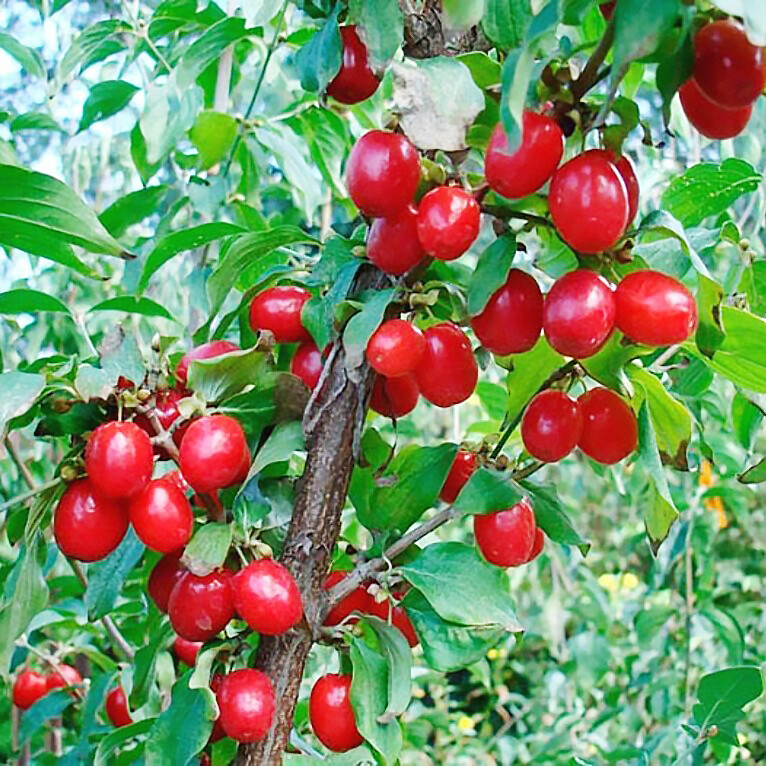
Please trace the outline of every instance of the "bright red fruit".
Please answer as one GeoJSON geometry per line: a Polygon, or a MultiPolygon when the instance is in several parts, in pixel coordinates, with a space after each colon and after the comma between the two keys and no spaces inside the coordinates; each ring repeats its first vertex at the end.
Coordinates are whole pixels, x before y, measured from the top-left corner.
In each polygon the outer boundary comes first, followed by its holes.
{"type": "Polygon", "coordinates": [[[552,175],[558,166],[562,156],[564,147],[564,136],[558,124],[553,118],[538,114],[530,110],[525,110],[523,116],[521,145],[513,152],[509,153],[507,138],[501,122],[494,129],[487,149],[485,161],[485,177],[490,187],[502,196],[513,199],[523,198],[539,190],[552,175]]]}
{"type": "Polygon", "coordinates": [[[177,634],[188,641],[207,641],[221,631],[235,615],[233,595],[231,583],[232,575],[228,570],[220,570],[201,577],[187,571],[174,587],[169,599],[168,612],[172,627],[177,634]]]}
{"type": "Polygon", "coordinates": [[[456,259],[469,249],[479,235],[481,213],[480,208],[473,196],[458,187],[442,186],[429,191],[421,200],[418,210],[417,230],[420,243],[425,252],[439,260],[450,261],[456,259]]]}
{"type": "Polygon", "coordinates": [[[367,243],[367,256],[376,266],[386,273],[396,276],[403,275],[418,264],[425,254],[420,244],[417,231],[417,209],[410,204],[388,218],[376,218],[370,228],[367,243]]]}
{"type": "Polygon", "coordinates": [[[343,53],[341,69],[327,87],[327,94],[343,104],[355,104],[367,99],[376,91],[379,84],[379,80],[368,65],[367,49],[358,36],[356,26],[352,25],[340,26],[343,53]]]}
{"type": "Polygon", "coordinates": [[[153,466],[153,451],[149,437],[139,426],[131,422],[112,421],[101,425],[92,432],[85,450],[85,466],[90,479],[97,491],[107,497],[116,499],[129,498],[139,493],[146,485],[151,477],[153,466]]]}
{"type": "Polygon", "coordinates": [[[381,375],[389,378],[393,378],[412,373],[418,365],[425,351],[426,343],[423,333],[411,323],[401,319],[393,319],[383,322],[373,334],[368,342],[366,349],[366,356],[372,368],[381,375]]]}
{"type": "Polygon", "coordinates": [[[627,189],[620,173],[614,164],[598,150],[584,152],[565,163],[554,173],[550,188],[549,205],[553,222],[560,236],[574,249],[583,253],[596,253],[612,247],[624,233],[628,222],[629,206],[627,189]]]}
{"type": "Polygon", "coordinates": [[[616,5],[616,0],[612,0],[609,2],[600,3],[599,6],[601,12],[603,16],[607,21],[611,19],[616,5]]]}
{"type": "Polygon", "coordinates": [[[453,463],[450,468],[444,484],[440,492],[439,497],[445,502],[451,504],[456,500],[461,491],[476,469],[477,463],[477,457],[476,453],[466,450],[459,449],[456,454],[453,463]]]}
{"type": "Polygon", "coordinates": [[[185,495],[171,479],[159,478],[151,481],[140,494],[131,500],[129,510],[130,520],[139,539],[150,549],[162,553],[170,553],[186,545],[191,538],[194,519],[191,506],[185,495]]]}
{"type": "Polygon", "coordinates": [[[376,376],[370,401],[370,408],[375,412],[386,417],[398,418],[409,414],[416,406],[419,395],[419,387],[414,375],[407,375],[396,378],[386,378],[382,376],[376,376]]]}
{"type": "Polygon", "coordinates": [[[752,105],[764,89],[766,58],[762,49],[749,42],[744,27],[732,18],[707,24],[695,35],[693,77],[702,92],[712,101],[721,107],[729,109],[738,109],[752,105]]]}
{"type": "Polygon", "coordinates": [[[253,669],[241,669],[225,675],[216,694],[220,713],[220,722],[227,735],[238,742],[255,742],[263,739],[271,726],[275,710],[275,696],[271,681],[263,672],[253,669]]]}
{"type": "Polygon", "coordinates": [[[272,332],[277,343],[288,343],[310,341],[312,337],[303,325],[301,319],[301,312],[305,304],[311,297],[310,292],[302,287],[292,286],[275,286],[262,291],[254,297],[250,305],[249,318],[251,328],[256,332],[266,330],[272,332]]]}
{"type": "Polygon", "coordinates": [[[617,161],[615,165],[625,184],[628,196],[628,223],[633,221],[638,211],[639,200],[640,196],[640,188],[634,165],[631,159],[627,155],[623,155],[617,161]]]}
{"type": "Polygon", "coordinates": [[[177,635],[173,643],[173,651],[178,659],[190,667],[194,667],[200,650],[205,643],[201,641],[190,641],[177,635]]]}
{"type": "Polygon", "coordinates": [[[264,635],[281,635],[302,620],[303,608],[300,592],[293,576],[283,565],[272,559],[261,559],[251,563],[236,574],[232,580],[235,610],[248,624],[252,630],[264,635]]]}
{"type": "Polygon", "coordinates": [[[75,668],[67,664],[63,663],[56,666],[56,670],[49,673],[46,679],[48,691],[78,685],[83,683],[83,678],[75,668]]]}
{"type": "Polygon", "coordinates": [[[121,727],[133,723],[128,707],[126,696],[122,687],[118,686],[110,691],[106,698],[105,707],[107,715],[111,723],[116,727],[121,727]]]}
{"type": "MultiPolygon", "coordinates": [[[[327,615],[324,622],[325,626],[334,626],[340,624],[354,612],[364,613],[369,602],[369,596],[364,587],[360,586],[334,606],[327,615]]],[[[328,574],[323,583],[323,590],[329,590],[340,582],[347,576],[349,572],[339,571],[333,571],[328,574]]],[[[352,618],[347,621],[349,625],[357,622],[357,618],[352,618]]]]}
{"type": "Polygon", "coordinates": [[[615,322],[615,296],[609,284],[597,274],[588,270],[580,269],[566,274],[556,281],[545,299],[543,315],[543,328],[550,345],[561,354],[579,359],[591,356],[600,349],[612,333],[615,322]]]}
{"type": "Polygon", "coordinates": [[[665,346],[683,342],[695,332],[697,325],[697,309],[694,297],[687,288],[675,279],[660,272],[649,270],[640,270],[629,274],[619,283],[615,292],[616,316],[615,322],[618,329],[635,342],[651,346],[665,346]]]}
{"type": "Polygon", "coordinates": [[[163,556],[154,567],[148,579],[147,586],[148,593],[160,611],[167,614],[168,603],[172,590],[177,582],[181,579],[186,570],[180,562],[181,551],[176,551],[163,556]]]}
{"type": "Polygon", "coordinates": [[[351,675],[329,674],[318,679],[311,691],[309,703],[309,716],[312,728],[318,739],[330,750],[336,752],[345,752],[361,744],[363,739],[357,727],[350,699],[350,690],[352,679],[351,675]]]}
{"type": "Polygon", "coordinates": [[[424,334],[426,339],[426,350],[415,373],[420,392],[428,401],[439,407],[449,407],[464,401],[469,398],[474,391],[478,380],[478,367],[472,352],[470,341],[460,328],[448,321],[427,329],[424,334]]]}
{"type": "Polygon", "coordinates": [[[407,138],[399,134],[375,130],[364,134],[354,145],[347,163],[347,185],[351,199],[362,213],[371,217],[389,217],[398,213],[412,202],[420,177],[420,163],[417,151],[407,138]]]}
{"type": "Polygon", "coordinates": [[[493,353],[503,355],[521,353],[530,350],[539,338],[543,322],[543,297],[538,284],[532,276],[518,269],[511,269],[505,284],[494,293],[481,313],[471,319],[471,325],[478,339],[485,348],[493,353]]]}
{"type": "Polygon", "coordinates": [[[54,534],[58,547],[66,556],[85,562],[93,562],[104,558],[118,546],[127,531],[129,520],[127,509],[123,503],[106,497],[97,492],[90,479],[78,479],[71,483],[61,498],[54,514],[54,534]]]}
{"type": "Polygon", "coordinates": [[[542,530],[538,527],[535,528],[535,537],[532,549],[528,559],[529,563],[538,557],[544,548],[545,536],[542,530]]]}
{"type": "Polygon", "coordinates": [[[532,508],[527,500],[524,499],[509,509],[483,515],[479,514],[473,516],[474,532],[477,544],[485,559],[496,566],[505,567],[515,567],[525,563],[530,559],[535,540],[536,523],[532,508]]]}
{"type": "Polygon", "coordinates": [[[180,469],[187,482],[198,492],[209,492],[229,486],[240,480],[245,462],[249,467],[250,456],[244,431],[238,421],[228,415],[211,415],[202,417],[192,422],[185,434],[180,447],[180,469]]]}
{"type": "Polygon", "coordinates": [[[45,676],[33,670],[26,669],[19,673],[13,685],[12,692],[12,699],[15,706],[22,710],[28,709],[48,692],[47,680],[45,676]]]}
{"type": "Polygon", "coordinates": [[[532,457],[545,462],[554,462],[561,459],[570,453],[578,443],[582,430],[582,416],[577,402],[560,390],[546,390],[536,395],[527,407],[521,422],[521,435],[525,447],[532,457]]]}
{"type": "Polygon", "coordinates": [[[577,444],[588,457],[602,464],[614,464],[631,454],[636,448],[638,440],[638,431],[636,418],[634,412],[620,396],[607,388],[597,387],[579,396],[578,403],[583,422],[581,434],[577,444]]]}
{"type": "MultiPolygon", "coordinates": [[[[221,723],[220,710],[219,714],[214,723],[208,742],[210,743],[214,743],[225,737],[226,733],[221,723]]],[[[216,696],[217,700],[220,688],[224,678],[224,674],[216,673],[211,677],[209,686],[211,690],[216,696]]]]}
{"type": "Polygon", "coordinates": [[[725,109],[712,102],[700,89],[694,80],[690,78],[679,90],[679,97],[686,117],[698,132],[711,139],[721,140],[735,137],[745,129],[752,113],[753,106],[749,105],[738,109],[725,109]]]}
{"type": "MultiPolygon", "coordinates": [[[[241,349],[235,344],[225,340],[215,340],[202,344],[183,355],[176,368],[176,378],[179,383],[185,384],[187,380],[189,364],[194,360],[200,360],[213,358],[241,349]]],[[[164,423],[163,426],[167,428],[164,423]]]]}
{"type": "Polygon", "coordinates": [[[381,602],[377,602],[370,594],[367,594],[368,603],[365,612],[388,622],[402,633],[411,648],[419,645],[419,639],[404,607],[387,599],[381,602]]]}
{"type": "Polygon", "coordinates": [[[313,389],[318,383],[324,365],[321,353],[313,342],[309,341],[301,344],[296,351],[291,361],[290,369],[292,374],[300,378],[306,385],[309,389],[313,389]]]}

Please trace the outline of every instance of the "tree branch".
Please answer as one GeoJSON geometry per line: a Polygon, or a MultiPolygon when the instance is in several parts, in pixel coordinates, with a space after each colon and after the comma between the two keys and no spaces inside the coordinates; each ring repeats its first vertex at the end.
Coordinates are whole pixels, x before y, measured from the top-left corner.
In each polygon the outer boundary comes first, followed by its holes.
{"type": "Polygon", "coordinates": [[[580,101],[587,91],[591,89],[604,75],[600,76],[599,70],[605,59],[614,41],[615,27],[614,16],[608,23],[604,34],[586,64],[579,76],[571,85],[571,92],[576,102],[580,101]]]}
{"type": "Polygon", "coordinates": [[[501,220],[505,220],[518,219],[544,226],[550,227],[554,226],[551,220],[543,216],[538,215],[521,211],[512,210],[501,206],[485,205],[481,205],[482,211],[486,214],[501,220]]]}

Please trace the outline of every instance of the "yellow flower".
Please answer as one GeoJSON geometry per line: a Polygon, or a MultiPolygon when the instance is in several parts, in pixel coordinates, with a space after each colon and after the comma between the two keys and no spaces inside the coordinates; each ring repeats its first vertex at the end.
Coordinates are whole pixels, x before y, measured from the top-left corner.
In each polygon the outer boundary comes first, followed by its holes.
{"type": "Polygon", "coordinates": [[[464,715],[459,718],[457,723],[458,729],[462,732],[468,732],[473,730],[474,726],[473,720],[468,716],[464,715]]]}
{"type": "Polygon", "coordinates": [[[713,486],[714,480],[712,470],[712,466],[710,462],[706,460],[703,460],[700,465],[698,482],[700,486],[709,487],[713,486]]]}
{"type": "Polygon", "coordinates": [[[486,655],[489,660],[496,660],[500,655],[499,651],[498,650],[493,648],[493,649],[488,650],[487,655],[486,655]]]}
{"type": "Polygon", "coordinates": [[[616,575],[609,573],[605,573],[598,577],[598,584],[606,590],[613,593],[619,588],[619,581],[616,575]]]}
{"type": "Polygon", "coordinates": [[[630,572],[627,572],[622,577],[622,587],[627,589],[631,589],[635,588],[639,586],[640,582],[636,575],[630,572]]]}

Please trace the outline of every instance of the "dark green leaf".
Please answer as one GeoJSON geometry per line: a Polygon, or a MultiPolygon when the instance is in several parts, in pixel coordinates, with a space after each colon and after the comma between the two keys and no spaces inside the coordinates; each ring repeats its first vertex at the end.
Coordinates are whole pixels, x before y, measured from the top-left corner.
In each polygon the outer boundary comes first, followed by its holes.
{"type": "Polygon", "coordinates": [[[516,48],[522,43],[532,16],[532,11],[529,0],[487,0],[486,6],[482,22],[482,27],[489,40],[502,49],[511,49],[516,48]]]}
{"type": "Polygon", "coordinates": [[[69,692],[61,691],[55,691],[45,695],[27,710],[25,710],[21,720],[21,725],[19,729],[19,743],[26,743],[47,721],[58,716],[73,703],[73,699],[69,692]]]}
{"type": "Polygon", "coordinates": [[[73,42],[59,63],[56,75],[56,83],[59,88],[71,73],[78,68],[85,70],[92,64],[102,60],[111,55],[125,49],[132,29],[127,22],[115,19],[98,22],[87,27],[73,42]]]}
{"type": "Polygon", "coordinates": [[[760,483],[766,480],[766,457],[743,472],[738,478],[741,483],[748,484],[760,483]]]}
{"type": "Polygon", "coordinates": [[[204,576],[221,567],[224,563],[231,546],[233,530],[231,524],[215,523],[207,523],[199,528],[185,548],[182,557],[182,563],[197,576],[204,576]]]}
{"type": "Polygon", "coordinates": [[[530,481],[522,481],[521,486],[529,494],[534,513],[537,526],[541,528],[548,538],[557,543],[577,546],[585,556],[590,548],[590,543],[583,539],[574,527],[558,498],[554,487],[538,485],[530,481]]]}
{"type": "Polygon", "coordinates": [[[29,289],[16,289],[0,293],[0,314],[13,315],[25,313],[49,312],[70,314],[69,308],[57,298],[46,293],[29,289]]]}
{"type": "Polygon", "coordinates": [[[105,119],[117,113],[127,106],[133,96],[140,88],[122,80],[110,80],[97,83],[91,87],[89,96],[84,105],[78,130],[83,131],[95,122],[105,119]]]}
{"type": "Polygon", "coordinates": [[[174,73],[179,91],[189,88],[208,66],[219,58],[221,54],[231,43],[235,42],[248,34],[243,19],[235,17],[226,17],[207,28],[184,52],[174,73]]]}
{"type": "Polygon", "coordinates": [[[398,0],[350,0],[349,7],[350,18],[359,25],[362,38],[367,49],[370,62],[373,69],[382,70],[394,56],[402,43],[404,30],[404,18],[398,0]]]}
{"type": "Polygon", "coordinates": [[[387,723],[405,711],[410,701],[411,693],[411,651],[407,641],[399,629],[376,617],[368,616],[364,620],[372,628],[378,639],[382,653],[388,663],[388,702],[385,712],[379,719],[381,723],[387,723]]]}
{"type": "Polygon", "coordinates": [[[125,743],[146,733],[151,729],[154,724],[156,719],[152,718],[148,718],[120,728],[118,728],[106,735],[98,744],[94,759],[94,766],[113,766],[116,762],[113,755],[115,751],[125,743]]]}
{"type": "Polygon", "coordinates": [[[327,86],[340,70],[342,61],[342,43],[337,19],[339,7],[336,11],[300,50],[296,58],[301,86],[304,90],[314,92],[324,92],[327,86]]]}
{"type": "Polygon", "coordinates": [[[30,112],[17,116],[11,123],[10,128],[13,133],[17,133],[26,130],[34,130],[55,131],[65,133],[64,129],[48,114],[44,112],[30,112]]]}
{"type": "Polygon", "coordinates": [[[208,402],[219,402],[238,394],[248,385],[255,384],[268,362],[268,354],[255,348],[230,352],[214,358],[193,360],[189,366],[187,381],[190,389],[200,395],[208,402]]]}
{"type": "Polygon", "coordinates": [[[112,236],[121,237],[127,230],[131,226],[158,212],[161,203],[168,194],[170,187],[164,183],[136,191],[119,198],[100,215],[99,219],[112,236]]]}
{"type": "Polygon", "coordinates": [[[720,310],[724,295],[723,288],[710,278],[699,274],[698,279],[699,286],[697,296],[699,323],[695,337],[695,341],[700,352],[708,357],[712,357],[714,353],[721,345],[725,337],[725,330],[721,325],[721,317],[720,310]]]}
{"type": "Polygon", "coordinates": [[[493,294],[505,284],[516,252],[516,242],[514,234],[506,234],[498,239],[482,252],[470,281],[467,299],[468,314],[475,316],[483,311],[493,294]]]}
{"type": "Polygon", "coordinates": [[[110,311],[116,311],[153,317],[160,317],[175,322],[177,321],[164,306],[144,296],[139,297],[133,296],[118,296],[101,302],[90,309],[91,312],[110,311]]]}
{"type": "Polygon", "coordinates": [[[508,474],[496,471],[486,467],[478,467],[460,493],[454,505],[457,510],[468,513],[486,513],[508,509],[521,500],[524,494],[511,482],[508,474]]]}
{"type": "Polygon", "coordinates": [[[148,700],[155,681],[156,665],[159,653],[167,643],[169,638],[173,634],[172,629],[167,622],[159,619],[150,622],[148,629],[148,643],[137,650],[133,662],[133,671],[132,688],[130,693],[129,704],[130,709],[136,709],[144,705],[148,700]]]}
{"type": "Polygon", "coordinates": [[[345,328],[343,335],[343,345],[345,352],[346,366],[348,370],[355,370],[362,365],[367,344],[371,336],[380,325],[383,320],[386,309],[398,292],[395,288],[387,288],[370,292],[360,297],[364,302],[362,310],[350,319],[345,328]]]}

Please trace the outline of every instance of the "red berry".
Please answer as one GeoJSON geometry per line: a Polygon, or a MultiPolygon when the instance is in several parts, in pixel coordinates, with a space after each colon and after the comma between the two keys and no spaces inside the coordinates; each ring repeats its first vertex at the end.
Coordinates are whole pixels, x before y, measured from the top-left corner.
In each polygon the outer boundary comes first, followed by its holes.
{"type": "Polygon", "coordinates": [[[386,378],[382,376],[376,376],[370,401],[370,408],[375,412],[386,417],[397,418],[407,415],[415,408],[419,395],[418,385],[414,375],[407,375],[396,378],[386,378]]]}
{"type": "Polygon", "coordinates": [[[127,509],[123,503],[105,497],[97,492],[90,479],[80,479],[71,483],[61,498],[54,514],[54,535],[58,546],[64,555],[85,562],[93,562],[104,558],[118,546],[127,531],[129,520],[127,509]]]}
{"type": "Polygon", "coordinates": [[[527,562],[530,562],[537,558],[544,548],[545,536],[542,530],[538,527],[535,528],[535,537],[532,549],[527,562]]]}
{"type": "Polygon", "coordinates": [[[370,594],[367,594],[368,603],[366,609],[366,613],[388,622],[402,633],[411,648],[419,645],[419,638],[415,632],[406,610],[403,606],[396,604],[392,604],[391,600],[387,599],[381,602],[376,601],[370,594]]]}
{"type": "Polygon", "coordinates": [[[160,611],[166,613],[171,592],[175,585],[181,578],[186,570],[180,561],[181,551],[177,551],[164,555],[154,567],[148,579],[147,588],[150,596],[160,611]]]}
{"type": "Polygon", "coordinates": [[[675,279],[660,272],[649,270],[641,270],[630,273],[619,283],[615,292],[616,315],[615,322],[618,329],[635,342],[651,346],[665,346],[683,342],[695,332],[697,325],[697,309],[694,297],[687,288],[675,279]]]}
{"type": "Polygon", "coordinates": [[[494,293],[481,313],[471,319],[471,325],[478,339],[485,348],[495,354],[505,355],[525,352],[531,349],[539,338],[543,322],[543,296],[535,279],[530,275],[517,269],[511,269],[505,284],[494,293]]]}
{"type": "Polygon", "coordinates": [[[625,184],[628,196],[628,223],[633,221],[638,211],[639,200],[640,196],[640,187],[632,160],[627,155],[623,155],[616,161],[615,165],[625,184]]]}
{"type": "Polygon", "coordinates": [[[560,390],[546,390],[536,395],[527,407],[522,419],[521,428],[521,436],[526,449],[532,457],[545,462],[555,462],[569,454],[576,447],[582,431],[582,416],[577,402],[560,390]]]}
{"type": "Polygon", "coordinates": [[[159,478],[151,481],[140,494],[131,500],[129,510],[130,520],[139,539],[150,549],[162,553],[170,553],[186,545],[191,538],[194,519],[191,506],[185,495],[171,479],[159,478]]]}
{"type": "Polygon", "coordinates": [[[550,188],[549,205],[553,222],[562,239],[577,251],[584,253],[596,253],[612,247],[624,233],[628,222],[629,207],[627,190],[621,175],[613,163],[596,150],[585,152],[568,161],[554,173],[550,188]]]}
{"type": "MultiPolygon", "coordinates": [[[[365,613],[369,597],[364,587],[360,586],[334,606],[327,615],[324,622],[325,626],[334,626],[340,624],[354,612],[365,613]]],[[[340,582],[347,576],[349,572],[339,571],[333,571],[328,574],[323,583],[323,590],[329,590],[340,582]]],[[[354,624],[358,618],[351,618],[347,620],[347,624],[354,624]]]]}
{"type": "MultiPolygon", "coordinates": [[[[220,711],[219,714],[214,723],[208,742],[213,744],[226,736],[226,733],[221,723],[220,711]]],[[[217,699],[220,688],[224,678],[223,674],[217,673],[212,676],[209,684],[211,691],[215,694],[217,699]]]]}
{"type": "MultiPolygon", "coordinates": [[[[240,350],[239,346],[231,342],[224,340],[215,340],[200,345],[189,351],[183,355],[176,368],[176,378],[179,383],[185,384],[187,380],[189,364],[194,360],[201,360],[214,358],[231,352],[240,350]]],[[[163,427],[167,427],[163,422],[163,427]]]]}
{"type": "Polygon", "coordinates": [[[292,374],[300,378],[306,385],[309,389],[313,389],[318,383],[324,365],[321,353],[313,342],[309,341],[301,344],[296,351],[292,359],[290,369],[292,374]]]}
{"type": "Polygon", "coordinates": [[[566,274],[555,282],[545,300],[543,318],[543,328],[550,345],[561,354],[579,359],[593,355],[602,347],[613,331],[615,320],[615,297],[609,284],[597,274],[588,270],[580,269],[566,274]]]}
{"type": "Polygon", "coordinates": [[[48,692],[57,689],[61,689],[81,684],[83,683],[83,678],[75,668],[70,665],[62,663],[56,666],[56,670],[49,673],[46,679],[48,692]]]}
{"type": "Polygon", "coordinates": [[[525,563],[530,559],[535,540],[536,523],[532,508],[527,500],[524,499],[509,509],[483,515],[479,514],[473,516],[474,533],[478,547],[485,559],[496,566],[505,567],[515,567],[525,563]]]}
{"type": "Polygon", "coordinates": [[[139,426],[131,422],[112,421],[101,425],[92,432],[85,450],[85,466],[90,479],[97,491],[109,498],[119,499],[133,497],[143,489],[151,478],[153,467],[153,451],[149,437],[139,426]]]}
{"type": "Polygon", "coordinates": [[[22,710],[28,709],[48,692],[47,680],[45,676],[33,670],[26,669],[19,673],[13,685],[12,692],[12,699],[15,706],[22,710]]]}
{"type": "Polygon", "coordinates": [[[204,644],[202,641],[190,641],[177,635],[173,643],[173,651],[178,659],[190,667],[194,667],[199,653],[204,644]]]}
{"type": "Polygon", "coordinates": [[[637,422],[634,412],[621,397],[609,389],[597,387],[579,396],[578,403],[583,423],[578,445],[583,452],[595,461],[604,464],[614,464],[631,454],[636,448],[638,440],[637,422]]]}
{"type": "Polygon", "coordinates": [[[372,217],[389,217],[398,213],[412,202],[420,177],[420,163],[417,151],[407,138],[399,134],[375,130],[364,134],[354,145],[347,163],[347,185],[351,199],[363,214],[372,217]]]}
{"type": "MultiPolygon", "coordinates": [[[[162,427],[167,431],[180,416],[178,406],[179,401],[189,395],[189,391],[174,388],[162,391],[158,391],[155,395],[154,411],[162,427]]],[[[140,414],[135,416],[134,422],[151,437],[155,435],[155,429],[146,415],[140,414]]],[[[178,446],[189,423],[174,428],[172,436],[174,443],[178,446]]],[[[154,445],[154,453],[162,460],[172,459],[164,448],[154,445]]]]}
{"type": "Polygon", "coordinates": [[[301,315],[303,307],[311,297],[310,292],[302,287],[292,286],[275,286],[262,291],[254,297],[250,305],[249,318],[251,328],[256,332],[264,330],[271,331],[277,343],[288,343],[310,341],[312,337],[302,324],[301,315]]]}
{"type": "Polygon", "coordinates": [[[411,323],[401,319],[393,319],[383,322],[373,334],[368,342],[366,349],[366,356],[372,368],[381,375],[389,378],[393,378],[412,373],[418,365],[425,351],[426,342],[423,333],[411,323]]]}
{"type": "Polygon", "coordinates": [[[240,669],[224,676],[217,693],[221,725],[228,736],[241,743],[255,742],[264,739],[273,722],[275,710],[275,696],[271,681],[263,672],[253,669],[240,669]]]}
{"type": "Polygon", "coordinates": [[[303,606],[299,589],[291,573],[281,564],[271,559],[261,559],[251,563],[234,576],[233,581],[234,602],[236,611],[248,624],[252,630],[264,635],[281,635],[302,620],[303,606]]]}
{"type": "Polygon", "coordinates": [[[470,341],[460,328],[448,321],[427,329],[424,334],[426,339],[426,350],[415,373],[420,392],[431,403],[440,407],[449,407],[464,401],[469,398],[474,391],[478,380],[478,367],[472,352],[470,341]]]}
{"type": "Polygon", "coordinates": [[[202,417],[192,422],[185,434],[180,447],[180,469],[185,479],[195,491],[204,493],[227,487],[241,480],[245,461],[249,467],[250,456],[244,431],[238,421],[228,415],[211,415],[202,417]]]}
{"type": "Polygon", "coordinates": [[[350,690],[352,679],[351,675],[329,674],[317,680],[312,689],[309,702],[309,716],[312,728],[318,739],[330,750],[336,752],[345,752],[361,744],[363,739],[357,727],[350,699],[350,690]]]}
{"type": "Polygon", "coordinates": [[[126,697],[123,688],[118,686],[110,691],[106,698],[105,708],[108,717],[113,726],[120,727],[133,723],[129,710],[126,697]]]}
{"type": "Polygon", "coordinates": [[[752,113],[753,106],[749,105],[738,109],[725,109],[712,102],[700,89],[694,80],[690,78],[679,90],[680,101],[687,119],[697,131],[708,138],[719,140],[732,138],[740,134],[745,128],[752,113]]]}
{"type": "Polygon", "coordinates": [[[564,147],[564,136],[558,124],[553,118],[538,114],[530,110],[525,110],[523,116],[523,131],[521,144],[513,153],[509,153],[507,138],[502,123],[498,123],[494,129],[487,149],[485,161],[485,177],[490,187],[502,196],[513,199],[523,198],[539,190],[552,175],[558,166],[562,156],[564,147]]]}
{"type": "Polygon", "coordinates": [[[476,453],[470,451],[459,449],[456,454],[445,481],[440,492],[439,497],[445,502],[450,504],[455,501],[463,488],[473,474],[476,469],[477,463],[477,457],[476,453]]]}
{"type": "Polygon", "coordinates": [[[121,375],[119,375],[117,382],[116,387],[118,391],[123,391],[129,389],[135,388],[135,385],[132,381],[121,375]]]}
{"type": "Polygon", "coordinates": [[[761,48],[749,42],[744,27],[732,18],[707,24],[695,35],[693,77],[702,92],[712,101],[721,107],[729,109],[739,109],[752,105],[764,89],[766,59],[761,48]]]}
{"type": "Polygon", "coordinates": [[[172,590],[169,601],[168,612],[172,627],[177,634],[188,641],[207,641],[223,630],[235,614],[234,602],[231,583],[232,575],[228,570],[220,570],[201,577],[187,571],[172,590]]]}
{"type": "Polygon", "coordinates": [[[343,49],[342,64],[339,72],[327,87],[327,94],[343,104],[355,104],[367,99],[376,91],[379,84],[379,80],[368,65],[367,49],[358,36],[356,26],[352,25],[340,26],[340,31],[343,49]]]}
{"type": "Polygon", "coordinates": [[[411,203],[389,217],[375,219],[370,228],[367,243],[367,257],[379,268],[389,275],[400,276],[411,270],[421,261],[425,254],[420,244],[417,227],[418,211],[411,203]]]}
{"type": "Polygon", "coordinates": [[[421,200],[418,210],[417,230],[420,243],[425,252],[437,259],[447,261],[456,259],[469,249],[479,235],[481,213],[480,208],[474,197],[458,187],[441,186],[430,191],[421,200]]]}

